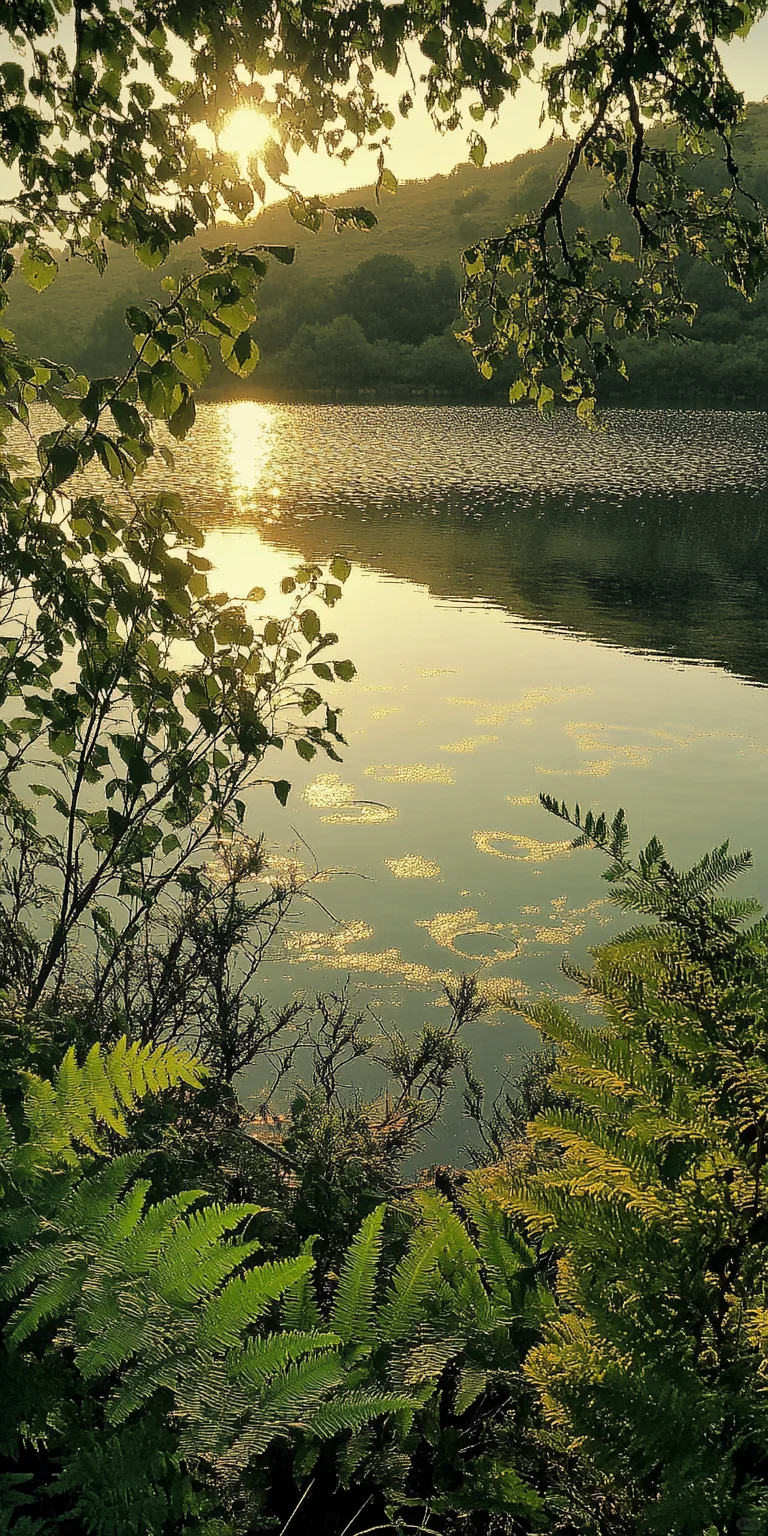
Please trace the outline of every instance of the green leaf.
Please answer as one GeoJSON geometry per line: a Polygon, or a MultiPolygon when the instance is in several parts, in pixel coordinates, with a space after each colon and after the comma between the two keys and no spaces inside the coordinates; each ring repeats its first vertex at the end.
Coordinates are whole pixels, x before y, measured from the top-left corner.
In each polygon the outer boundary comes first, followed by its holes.
{"type": "Polygon", "coordinates": [[[285,806],[290,792],[291,786],[289,781],[281,780],[277,781],[272,781],[275,795],[281,805],[285,806]]]}
{"type": "Polygon", "coordinates": [[[173,362],[195,388],[201,385],[207,376],[211,366],[210,359],[206,350],[195,338],[190,338],[173,349],[171,356],[173,362]]]}
{"type": "Polygon", "coordinates": [[[351,681],[356,675],[356,668],[350,659],[332,663],[337,678],[342,681],[351,681]]]}
{"type": "Polygon", "coordinates": [[[302,632],[307,640],[312,643],[319,637],[321,628],[318,616],[312,609],[304,609],[301,614],[299,621],[302,632]]]}
{"type": "Polygon", "coordinates": [[[27,247],[23,251],[20,262],[21,271],[28,285],[38,294],[46,290],[58,275],[58,264],[52,254],[45,248],[41,246],[27,247]]]}
{"type": "Polygon", "coordinates": [[[248,377],[259,361],[259,348],[246,329],[237,335],[235,339],[227,335],[222,335],[220,341],[220,351],[222,359],[229,370],[242,378],[248,377]]]}
{"type": "Polygon", "coordinates": [[[341,556],[336,556],[331,563],[330,568],[330,572],[335,579],[343,584],[348,579],[352,568],[350,562],[345,558],[341,556]]]}
{"type": "Polygon", "coordinates": [[[262,602],[266,596],[266,591],[263,587],[257,586],[253,586],[249,591],[247,595],[247,600],[256,603],[262,602]]]}
{"type": "Polygon", "coordinates": [[[296,251],[295,247],[289,246],[260,245],[255,248],[275,258],[281,265],[292,265],[295,259],[296,251]]]}
{"type": "Polygon", "coordinates": [[[196,410],[194,398],[190,393],[185,396],[176,410],[168,419],[168,428],[176,439],[183,439],[194,424],[196,415],[196,410]]]}

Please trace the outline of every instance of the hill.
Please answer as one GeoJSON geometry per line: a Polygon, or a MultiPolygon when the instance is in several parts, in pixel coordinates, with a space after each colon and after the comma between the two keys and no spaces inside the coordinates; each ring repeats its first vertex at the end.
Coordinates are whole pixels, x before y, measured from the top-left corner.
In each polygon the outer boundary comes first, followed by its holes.
{"type": "MultiPolygon", "coordinates": [[[[348,229],[338,236],[327,226],[317,236],[295,226],[285,203],[271,206],[244,226],[225,226],[181,245],[164,271],[199,266],[199,247],[225,238],[240,243],[292,244],[298,253],[290,269],[273,264],[262,290],[262,312],[256,331],[264,361],[249,383],[248,393],[278,397],[360,395],[399,398],[438,392],[457,398],[488,398],[503,392],[510,379],[496,379],[492,387],[477,378],[470,358],[451,338],[457,309],[461,250],[485,233],[502,230],[513,214],[538,206],[549,191],[568,148],[562,139],[507,162],[482,169],[463,163],[449,175],[405,183],[376,210],[380,222],[369,232],[348,229]]],[[[768,398],[768,298],[763,294],[752,307],[728,290],[718,272],[690,261],[683,267],[688,289],[701,308],[691,346],[631,344],[633,394],[655,390],[671,398],[768,398]]],[[[148,273],[128,251],[114,247],[102,278],[83,261],[67,261],[56,284],[39,296],[15,279],[7,319],[26,349],[99,373],[112,372],[128,354],[129,340],[122,318],[125,306],[158,294],[161,273],[148,273]]],[[[768,201],[768,104],[751,105],[735,150],[746,182],[768,201]]],[[[602,182],[582,169],[575,176],[568,199],[568,217],[598,234],[623,225],[621,213],[607,213],[601,204],[602,182]]],[[[374,187],[364,187],[330,202],[375,206],[374,187]]],[[[211,376],[214,390],[236,392],[235,382],[220,369],[211,376]]],[[[616,392],[627,399],[626,388],[616,380],[616,392]]]]}

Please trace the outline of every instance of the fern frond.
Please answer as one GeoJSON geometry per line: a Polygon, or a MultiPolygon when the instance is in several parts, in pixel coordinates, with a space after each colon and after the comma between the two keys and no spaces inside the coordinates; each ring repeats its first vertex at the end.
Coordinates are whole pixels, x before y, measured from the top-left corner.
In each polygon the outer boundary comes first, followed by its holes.
{"type": "MultiPolygon", "coordinates": [[[[114,1213],[117,1197],[144,1161],[143,1154],[132,1153],[112,1158],[90,1176],[80,1179],[60,1206],[57,1213],[57,1223],[64,1232],[95,1236],[114,1213]]],[[[144,1190],[150,1188],[149,1181],[145,1181],[144,1190]]]]}
{"type": "Polygon", "coordinates": [[[374,1335],[374,1298],[382,1245],[382,1228],[387,1206],[381,1204],[365,1218],[346,1255],[336,1289],[330,1316],[330,1326],[347,1343],[367,1343],[374,1335]]]}
{"type": "Polygon", "coordinates": [[[167,1198],[147,1210],[126,1241],[120,1256],[123,1269],[126,1274],[137,1277],[148,1272],[164,1249],[175,1226],[190,1206],[207,1194],[202,1190],[189,1190],[167,1198]]]}
{"type": "Polygon", "coordinates": [[[52,1082],[48,1082],[31,1073],[25,1074],[25,1116],[29,1133],[26,1140],[5,1151],[14,1177],[34,1181],[57,1168],[78,1166],[78,1145],[98,1154],[104,1151],[99,1134],[104,1126],[122,1137],[126,1134],[125,1111],[133,1108],[149,1092],[157,1092],[182,1083],[199,1087],[204,1070],[187,1053],[172,1046],[141,1047],[122,1040],[107,1052],[98,1043],[92,1047],[82,1068],[78,1065],[73,1048],[67,1052],[52,1082]]]}
{"type": "MultiPolygon", "coordinates": [[[[283,1327],[291,1331],[310,1331],[320,1327],[323,1320],[316,1298],[312,1276],[312,1270],[308,1269],[303,1275],[285,1294],[282,1305],[281,1316],[283,1327]]],[[[302,1247],[302,1256],[312,1256],[317,1239],[313,1236],[306,1240],[302,1247]]]]}
{"type": "Polygon", "coordinates": [[[356,1433],[372,1420],[396,1413],[412,1415],[419,1404],[412,1398],[358,1390],[348,1392],[324,1404],[311,1415],[306,1426],[310,1435],[320,1440],[332,1439],[345,1432],[356,1433]]]}
{"type": "Polygon", "coordinates": [[[152,1285],[157,1294],[170,1305],[188,1305],[211,1293],[227,1275],[261,1246],[258,1238],[244,1243],[221,1244],[222,1236],[240,1226],[247,1217],[259,1213],[262,1208],[251,1203],[226,1206],[212,1205],[183,1219],[171,1230],[162,1255],[153,1272],[152,1285]]]}
{"type": "Polygon", "coordinates": [[[271,1304],[305,1276],[312,1267],[312,1255],[306,1255],[291,1259],[266,1262],[233,1279],[217,1294],[208,1301],[201,1315],[196,1334],[197,1347],[204,1351],[229,1349],[238,1343],[244,1329],[264,1314],[271,1304]]]}
{"type": "Polygon", "coordinates": [[[293,1424],[306,1424],[314,1405],[328,1394],[344,1380],[345,1368],[338,1354],[334,1353],[314,1357],[302,1364],[292,1365],[272,1381],[260,1400],[260,1414],[264,1419],[293,1424]]]}
{"type": "Polygon", "coordinates": [[[380,1308],[377,1317],[377,1330],[381,1337],[391,1342],[397,1341],[408,1335],[425,1316],[425,1302],[441,1256],[445,1252],[447,1239],[442,1225],[425,1225],[413,1234],[406,1254],[394,1272],[386,1300],[380,1308]]]}
{"type": "Polygon", "coordinates": [[[58,1270],[48,1284],[38,1286],[29,1298],[24,1299],[15,1312],[6,1333],[6,1337],[11,1348],[16,1348],[32,1335],[42,1323],[66,1314],[80,1294],[87,1275],[87,1264],[82,1261],[62,1270],[58,1270]]]}
{"type": "Polygon", "coordinates": [[[510,1304],[518,1301],[523,1287],[534,1275],[537,1255],[512,1227],[507,1234],[504,1216],[498,1204],[491,1200],[476,1179],[471,1180],[463,1195],[463,1201],[477,1231],[479,1255],[493,1294],[498,1301],[510,1304]]]}
{"type": "Polygon", "coordinates": [[[343,1342],[338,1335],[316,1331],[312,1332],[281,1332],[248,1342],[231,1357],[230,1368],[233,1378],[238,1381],[245,1381],[260,1388],[291,1362],[297,1361],[306,1355],[322,1353],[331,1350],[336,1350],[343,1342]]]}

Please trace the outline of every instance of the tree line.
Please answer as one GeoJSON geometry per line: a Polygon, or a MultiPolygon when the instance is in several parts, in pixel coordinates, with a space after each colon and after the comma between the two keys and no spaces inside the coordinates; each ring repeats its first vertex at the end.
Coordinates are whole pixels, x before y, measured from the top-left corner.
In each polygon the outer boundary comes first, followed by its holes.
{"type": "MultiPolygon", "coordinates": [[[[505,400],[518,372],[511,358],[489,381],[478,372],[469,349],[456,338],[460,323],[460,274],[448,263],[424,269],[402,255],[379,253],[329,282],[305,271],[273,271],[261,292],[258,319],[251,332],[259,351],[258,368],[241,384],[218,361],[206,382],[206,393],[220,397],[241,393],[267,400],[439,399],[465,403],[505,400]]],[[[693,326],[678,338],[628,339],[625,350],[629,378],[610,372],[602,377],[598,396],[607,403],[746,404],[759,407],[768,395],[768,299],[763,291],[748,305],[715,268],[690,258],[679,262],[686,294],[697,310],[693,326]]],[[[83,326],[57,344],[54,336],[30,335],[41,351],[90,375],[110,375],[128,360],[132,343],[125,321],[126,299],[121,296],[93,318],[83,313],[83,326]]],[[[572,226],[597,215],[570,199],[565,213],[572,226]]],[[[147,302],[147,281],[137,284],[136,301],[147,302]]]]}

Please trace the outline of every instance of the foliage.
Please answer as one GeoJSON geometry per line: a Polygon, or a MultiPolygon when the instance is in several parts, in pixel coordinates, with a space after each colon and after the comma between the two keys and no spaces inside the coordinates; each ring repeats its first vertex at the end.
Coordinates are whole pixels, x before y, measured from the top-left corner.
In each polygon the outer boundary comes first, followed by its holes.
{"type": "MultiPolygon", "coordinates": [[[[21,1113],[2,1119],[2,1292],[5,1310],[3,1452],[8,1468],[19,1467],[18,1502],[40,1532],[58,1518],[80,1520],[87,1531],[207,1530],[203,1516],[219,1507],[240,1528],[244,1510],[272,1512],[323,1470],[322,1486],[339,1484],[330,1530],[349,1501],[419,1505],[439,1511],[536,1511],[540,1500],[516,1470],[517,1447],[497,1423],[501,1409],[525,1425],[531,1394],[519,1388],[518,1361],[547,1301],[536,1278],[534,1254],[506,1232],[506,1221],[477,1194],[468,1202],[478,1236],[477,1247],[445,1198],[426,1191],[417,1195],[400,1259],[383,1265],[384,1204],[365,1217],[321,1306],[312,1289],[312,1240],[296,1257],[252,1262],[262,1245],[253,1228],[261,1208],[250,1202],[211,1204],[195,1189],[153,1201],[149,1179],[137,1177],[142,1154],[111,1149],[129,1133],[126,1118],[148,1096],[182,1083],[198,1088],[201,1069],[176,1049],[128,1047],[124,1040],[107,1053],[95,1045],[81,1068],[71,1050],[50,1081],[28,1072],[21,1113]],[[283,1443],[294,1448],[291,1482],[269,1451],[283,1443]]],[[[330,1514],[318,1504],[317,1522],[330,1514]]]]}
{"type": "MultiPolygon", "coordinates": [[[[377,255],[359,260],[359,245],[321,235],[304,244],[296,266],[273,263],[259,292],[258,341],[261,362],[245,381],[238,380],[215,355],[202,391],[219,395],[245,392],[264,398],[356,398],[361,390],[384,400],[436,395],[462,401],[505,399],[517,372],[513,356],[488,380],[477,371],[469,351],[453,336],[459,314],[459,248],[540,202],[556,174],[561,148],[555,143],[504,164],[481,169],[460,165],[451,176],[406,184],[378,212],[377,255]],[[335,322],[346,315],[347,328],[342,345],[335,322]]],[[[646,400],[651,389],[658,400],[761,400],[765,393],[768,296],[763,288],[751,304],[727,284],[720,271],[681,253],[677,265],[686,300],[696,305],[696,319],[683,340],[628,338],[624,351],[630,370],[628,381],[609,368],[598,379],[598,399],[646,400]]],[[[130,355],[131,337],[124,318],[127,305],[144,307],[159,294],[160,272],[142,271],[130,253],[112,248],[107,272],[97,281],[87,267],[69,264],[43,296],[34,294],[17,274],[9,286],[8,322],[24,346],[90,374],[113,374],[130,355]]],[[[573,179],[562,209],[567,229],[583,226],[593,238],[631,237],[631,220],[620,208],[602,208],[600,172],[581,170],[573,179]]],[[[762,196],[768,186],[768,107],[752,103],[733,141],[745,181],[762,196]]],[[[274,246],[296,238],[287,206],[268,207],[247,229],[222,231],[222,237],[244,245],[255,237],[274,246]]],[[[190,241],[168,262],[173,273],[200,266],[199,243],[190,241]]],[[[373,198],[373,187],[358,194],[373,198]]]]}
{"type": "MultiPolygon", "coordinates": [[[[3,260],[4,282],[18,263],[26,282],[41,292],[56,278],[60,245],[102,267],[108,241],[132,248],[150,270],[162,263],[174,246],[223,213],[244,220],[265,193],[265,177],[286,187],[293,217],[314,232],[327,216],[336,228],[372,226],[372,211],[303,197],[290,185],[287,151],[306,145],[346,158],[364,144],[378,154],[377,198],[398,185],[386,162],[389,132],[420,96],[437,127],[458,127],[467,104],[471,123],[481,124],[539,70],[545,116],[564,139],[553,185],[538,190],[499,234],[482,235],[465,250],[465,332],[482,372],[492,375],[508,354],[522,371],[512,398],[530,395],[545,409],[558,392],[590,419],[600,371],[621,359],[619,333],[652,337],[690,321],[693,310],[679,283],[679,254],[719,265],[733,289],[753,298],[766,269],[765,212],[743,179],[733,143],[744,105],[726,75],[718,45],[748,33],[762,7],[711,8],[689,0],[663,12],[639,0],[622,0],[600,11],[588,0],[539,13],[530,0],[508,0],[493,9],[467,3],[439,15],[415,0],[396,6],[371,0],[362,19],[312,6],[299,21],[281,6],[262,10],[201,0],[194,8],[138,3],[117,14],[94,3],[77,7],[73,44],[68,47],[64,6],[19,3],[5,20],[11,56],[2,66],[2,156],[18,179],[10,191],[3,260]],[[633,236],[596,236],[567,225],[562,208],[582,165],[602,174],[607,202],[628,214],[633,236]],[[273,134],[245,166],[219,148],[218,132],[237,105],[258,106],[273,134]],[[392,111],[386,80],[404,73],[412,80],[392,111]]],[[[250,365],[254,351],[243,327],[231,346],[238,368],[250,365]]],[[[482,168],[487,149],[477,126],[469,128],[469,160],[482,168]]]]}
{"type": "Polygon", "coordinates": [[[684,874],[674,869],[656,838],[632,862],[623,811],[611,822],[543,798],[547,807],[580,829],[577,842],[589,841],[609,854],[608,878],[618,907],[640,913],[643,923],[595,951],[594,970],[572,973],[604,1017],[599,1027],[575,1019],[552,1001],[540,1002],[528,1014],[559,1051],[551,1086],[568,1097],[568,1108],[548,1108],[531,1123],[532,1157],[495,1187],[502,1205],[555,1260],[557,1305],[524,1369],[540,1395],[552,1447],[578,1446],[580,1460],[616,1492],[634,1532],[693,1534],[762,1528],[766,1518],[766,1493],[765,1284],[768,1217],[765,1192],[767,947],[768,923],[753,902],[718,894],[750,865],[749,855],[732,856],[724,844],[684,874]]]}
{"type": "MultiPolygon", "coordinates": [[[[334,580],[323,581],[320,567],[305,567],[283,583],[288,613],[258,625],[253,611],[266,594],[255,586],[237,602],[209,590],[203,535],[183,514],[177,495],[135,500],[132,482],[156,447],[173,459],[153,435],[153,422],[166,420],[171,434],[183,437],[194,419],[193,386],[203,379],[209,362],[200,338],[214,333],[224,355],[242,371],[249,366],[252,294],[265,269],[262,257],[232,248],[212,252],[204,276],[174,283],[167,303],[131,313],[137,356],[122,378],[88,382],[64,367],[37,367],[6,348],[4,419],[30,428],[30,403],[52,405],[67,424],[37,437],[37,470],[11,457],[2,470],[3,520],[0,549],[0,599],[5,626],[0,642],[0,811],[16,853],[5,875],[6,922],[16,936],[14,978],[33,1004],[63,980],[70,945],[85,920],[106,952],[137,936],[164,891],[189,879],[189,862],[211,837],[231,839],[245,816],[244,789],[257,782],[264,753],[291,739],[304,760],[321,750],[337,760],[338,718],[314,686],[317,677],[341,679],[354,675],[351,662],[315,660],[335,642],[308,599],[334,605],[350,567],[337,560],[334,580]],[[45,743],[49,766],[31,792],[49,802],[58,831],[45,834],[15,788],[45,743]],[[125,490],[121,501],[69,483],[95,460],[125,490]],[[35,937],[27,923],[35,913],[35,937]]],[[[290,785],[270,780],[283,803],[290,785]]]]}
{"type": "Polygon", "coordinates": [[[350,1421],[361,1426],[378,1414],[409,1410],[410,1397],[345,1390],[348,1373],[332,1330],[295,1330],[255,1336],[253,1330],[312,1268],[312,1255],[250,1264],[261,1245],[252,1228],[260,1208],[249,1202],[227,1206],[200,1203],[201,1191],[189,1190],[152,1205],[149,1180],[135,1178],[142,1157],[129,1151],[108,1156],[107,1137],[126,1137],[125,1112],[147,1095],[179,1082],[199,1083],[199,1071],[191,1059],[169,1047],[142,1049],[122,1042],[107,1054],[95,1045],[81,1068],[70,1051],[52,1082],[29,1074],[19,1134],[5,1115],[0,1123],[3,1191],[2,1243],[6,1256],[1,1287],[6,1304],[4,1381],[12,1388],[5,1400],[2,1440],[6,1457],[32,1459],[32,1489],[43,1513],[53,1516],[61,1494],[69,1517],[81,1518],[87,1530],[151,1529],[177,1514],[185,1529],[203,1529],[183,1517],[203,1513],[207,1496],[195,1494],[183,1465],[197,1467],[196,1482],[216,1463],[218,1501],[254,1455],[297,1431],[326,1438],[350,1421]],[[140,1452],[157,1432],[158,1446],[148,1466],[140,1452]]]}
{"type": "MultiPolygon", "coordinates": [[[[247,789],[267,782],[284,804],[290,782],[265,777],[264,758],[290,741],[305,761],[342,743],[337,706],[316,689],[352,679],[317,611],[338,601],[350,565],[302,566],[283,582],[280,615],[256,622],[260,586],[229,598],[209,590],[202,535],[171,494],[140,497],[141,472],[188,434],[213,358],[244,381],[259,361],[252,329],[268,261],[291,264],[284,245],[228,240],[201,253],[202,269],[167,273],[162,297],[128,308],[133,354],[123,373],[89,379],[64,363],[27,358],[5,328],[0,335],[0,805],[5,841],[0,952],[8,1041],[0,1135],[4,1395],[2,1426],[4,1525],[21,1536],[72,1526],[100,1535],[160,1530],[221,1536],[290,1521],[302,1498],[316,1530],[335,1536],[366,1519],[478,1536],[488,1531],[725,1533],[766,1516],[765,1079],[766,921],[743,927],[753,908],[713,894],[747,865],[721,849],[683,875],[655,841],[631,864],[624,819],[572,815],[579,834],[609,851],[615,899],[650,921],[595,954],[595,972],[580,978],[607,1018],[590,1030],[547,1003],[532,1013],[561,1053],[528,1136],[487,1175],[408,1195],[397,1162],[439,1111],[453,1069],[470,1070],[454,1026],[375,1047],[399,1086],[376,1106],[342,1100],[339,1074],[365,1045],[343,1001],[304,1034],[313,1066],[290,1123],[250,1149],[231,1081],[246,1062],[272,1053],[291,1013],[270,1014],[253,993],[263,949],[297,891],[278,879],[246,895],[243,886],[265,874],[263,847],[245,831],[247,789]],[[270,1149],[292,1197],[270,1221],[253,1194],[270,1149]],[[199,1186],[182,1184],[179,1148],[196,1094],[205,1100],[189,1159],[205,1171],[199,1186]],[[313,1284],[315,1212],[329,1232],[313,1284]],[[211,1200],[211,1187],[237,1183],[242,1199],[211,1200]]],[[[558,129],[573,129],[553,191],[528,176],[504,234],[474,239],[465,253],[464,332],[486,377],[508,356],[521,375],[512,392],[548,408],[558,390],[589,421],[599,372],[621,359],[613,332],[652,337],[692,317],[679,259],[717,263],[734,290],[752,298],[766,269],[765,212],[743,183],[733,144],[743,105],[724,74],[718,45],[750,27],[760,7],[570,2],[556,12],[513,0],[491,9],[371,0],[365,8],[254,8],[233,0],[114,7],[91,0],[13,0],[0,67],[0,158],[11,175],[0,234],[0,307],[16,270],[36,294],[55,281],[63,252],[104,269],[108,242],[130,248],[149,271],[224,211],[244,219],[302,142],[341,155],[366,142],[378,152],[377,196],[394,189],[385,136],[395,123],[375,75],[415,62],[432,119],[456,127],[468,92],[473,123],[496,111],[544,54],[544,109],[558,129]],[[563,210],[581,166],[599,171],[635,231],[586,234],[563,210]],[[217,145],[226,114],[240,102],[261,103],[274,137],[246,169],[217,145]]],[[[345,312],[329,317],[332,345],[357,348],[361,368],[381,339],[367,272],[346,280],[345,312]]],[[[370,228],[373,213],[290,194],[290,212],[303,227],[370,228]]],[[[430,284],[399,269],[422,309],[430,284]]],[[[456,1024],[476,1006],[467,989],[453,1001],[456,1024]]],[[[469,155],[480,168],[486,147],[473,127],[469,155]]]]}

